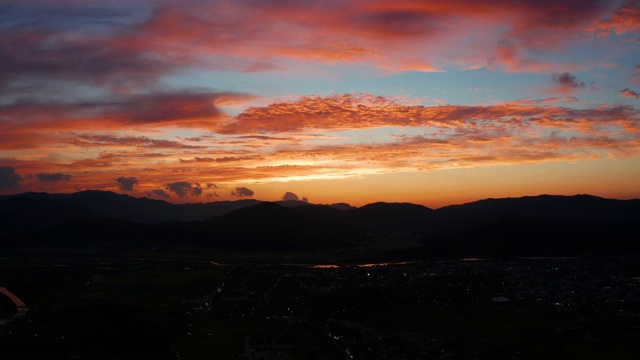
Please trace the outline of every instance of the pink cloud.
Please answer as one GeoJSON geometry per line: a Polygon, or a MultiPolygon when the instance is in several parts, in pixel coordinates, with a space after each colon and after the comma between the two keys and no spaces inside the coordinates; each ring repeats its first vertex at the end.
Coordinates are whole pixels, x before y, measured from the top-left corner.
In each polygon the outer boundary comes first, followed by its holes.
{"type": "Polygon", "coordinates": [[[9,120],[0,122],[1,137],[9,137],[6,146],[15,143],[14,147],[29,146],[22,140],[29,136],[52,137],[51,131],[75,131],[112,130],[140,128],[204,128],[215,129],[227,116],[218,109],[216,102],[227,104],[234,101],[244,101],[253,97],[247,94],[229,93],[201,93],[178,92],[137,95],[117,96],[112,99],[99,101],[64,102],[44,101],[19,101],[0,106],[0,117],[9,120]]]}
{"type": "Polygon", "coordinates": [[[235,121],[218,130],[222,133],[234,134],[243,133],[281,133],[303,131],[366,129],[395,126],[408,127],[433,127],[448,129],[470,126],[505,126],[525,128],[533,121],[549,119],[559,125],[575,123],[592,119],[623,119],[631,122],[638,120],[638,110],[626,107],[616,107],[590,108],[581,110],[557,106],[540,106],[531,102],[527,104],[510,103],[485,106],[464,106],[448,105],[431,107],[399,104],[391,97],[383,97],[366,94],[338,94],[326,97],[303,97],[296,101],[280,102],[264,107],[252,107],[235,117],[235,121]]]}
{"type": "Polygon", "coordinates": [[[635,91],[628,88],[626,88],[624,89],[619,91],[619,92],[622,97],[629,98],[636,98],[636,99],[640,98],[640,95],[635,91]]]}
{"type": "Polygon", "coordinates": [[[289,58],[328,62],[361,62],[387,69],[435,71],[452,64],[463,66],[487,65],[490,60],[513,71],[539,71],[549,63],[536,57],[533,53],[555,51],[584,35],[585,30],[623,33],[638,29],[637,8],[623,7],[613,13],[615,4],[605,1],[556,0],[550,1],[529,0],[513,2],[498,0],[407,1],[395,2],[379,1],[331,1],[322,3],[245,1],[225,2],[144,2],[115,11],[105,5],[106,9],[77,2],[38,5],[31,2],[32,16],[49,25],[61,16],[76,20],[80,30],[55,26],[35,26],[27,21],[5,32],[0,42],[0,54],[5,55],[0,85],[34,76],[69,81],[88,82],[117,91],[129,92],[154,85],[164,76],[174,74],[186,68],[230,69],[237,71],[269,71],[283,68],[279,60],[289,58]],[[97,32],[91,28],[99,20],[113,20],[113,30],[97,32]],[[470,42],[478,46],[462,46],[470,42]],[[80,19],[78,13],[86,14],[80,19]]]}
{"type": "Polygon", "coordinates": [[[616,10],[610,19],[597,21],[595,25],[589,28],[589,30],[600,33],[601,36],[608,36],[612,34],[621,35],[630,32],[636,31],[640,29],[640,5],[633,1],[628,1],[626,6],[623,6],[616,10]]]}

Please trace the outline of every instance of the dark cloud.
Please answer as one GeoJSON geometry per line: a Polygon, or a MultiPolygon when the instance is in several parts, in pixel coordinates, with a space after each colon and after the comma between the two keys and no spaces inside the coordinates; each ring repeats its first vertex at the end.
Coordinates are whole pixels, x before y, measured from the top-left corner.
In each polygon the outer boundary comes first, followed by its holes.
{"type": "Polygon", "coordinates": [[[299,199],[299,198],[295,193],[291,192],[287,192],[282,196],[282,200],[287,201],[298,201],[299,199]]]}
{"type": "Polygon", "coordinates": [[[213,102],[220,96],[214,93],[195,93],[183,92],[181,93],[163,93],[135,96],[130,96],[124,100],[112,105],[109,111],[104,112],[109,115],[116,115],[130,123],[141,123],[145,124],[154,123],[165,123],[176,122],[187,123],[191,121],[197,121],[201,119],[209,119],[218,117],[221,114],[213,102]]]}
{"type": "Polygon", "coordinates": [[[417,36],[438,32],[444,27],[445,23],[441,17],[431,15],[431,14],[408,10],[387,10],[375,12],[367,12],[355,19],[354,25],[357,25],[357,30],[362,31],[363,35],[388,37],[393,38],[417,36]]]}
{"type": "Polygon", "coordinates": [[[138,179],[135,177],[119,177],[115,180],[117,181],[119,185],[119,189],[125,191],[129,191],[133,190],[134,185],[138,185],[138,179]]]}
{"type": "Polygon", "coordinates": [[[587,87],[586,83],[577,79],[576,76],[568,72],[564,73],[556,74],[552,75],[552,81],[558,86],[561,91],[566,92],[573,92],[578,89],[587,87]]]}
{"type": "Polygon", "coordinates": [[[231,192],[232,197],[233,196],[242,197],[250,197],[254,195],[254,191],[251,190],[245,187],[236,187],[234,191],[231,192]]]}
{"type": "Polygon", "coordinates": [[[150,197],[157,196],[155,197],[164,198],[170,198],[171,196],[166,192],[162,189],[155,189],[148,192],[147,191],[147,196],[150,197]]]}
{"type": "Polygon", "coordinates": [[[206,184],[207,188],[207,189],[212,188],[218,188],[216,184],[212,183],[208,183],[206,184]]]}
{"type": "Polygon", "coordinates": [[[114,87],[148,84],[168,69],[168,59],[159,57],[151,57],[134,47],[126,46],[127,38],[133,28],[126,24],[131,24],[144,14],[140,9],[132,10],[132,5],[117,9],[110,5],[100,6],[95,3],[67,3],[58,7],[49,1],[38,5],[28,4],[2,5],[3,15],[0,16],[0,23],[4,22],[10,26],[2,28],[3,35],[0,39],[0,63],[3,69],[0,78],[0,82],[16,81],[33,76],[59,80],[89,82],[101,85],[108,84],[114,87]],[[83,34],[83,36],[72,36],[72,34],[83,34]]]}
{"type": "Polygon", "coordinates": [[[205,196],[210,197],[219,197],[219,196],[215,191],[213,193],[209,193],[205,196]]]}
{"type": "Polygon", "coordinates": [[[640,94],[637,92],[628,88],[626,88],[624,89],[619,91],[619,92],[622,97],[631,98],[640,98],[640,94]]]}
{"type": "Polygon", "coordinates": [[[166,189],[167,189],[173,192],[181,198],[187,195],[191,190],[191,184],[188,182],[183,182],[176,182],[167,184],[166,189]]]}
{"type": "Polygon", "coordinates": [[[297,201],[308,202],[308,199],[305,197],[299,198],[298,195],[292,192],[287,192],[282,196],[282,200],[287,201],[297,201]]]}
{"type": "Polygon", "coordinates": [[[0,166],[0,189],[6,189],[18,187],[21,179],[19,175],[15,173],[15,169],[12,167],[4,166],[0,166]]]}
{"type": "Polygon", "coordinates": [[[39,182],[51,182],[66,181],[70,180],[71,176],[71,175],[60,173],[39,173],[35,175],[39,182]]]}
{"type": "Polygon", "coordinates": [[[191,190],[191,194],[194,196],[200,196],[202,193],[202,188],[200,184],[199,183],[195,183],[191,190]]]}
{"type": "Polygon", "coordinates": [[[529,0],[514,2],[498,0],[489,0],[484,3],[502,6],[506,6],[507,9],[516,9],[522,11],[520,19],[523,22],[516,24],[516,28],[528,31],[527,36],[532,38],[535,34],[534,30],[541,28],[551,30],[564,30],[571,27],[583,25],[595,20],[610,8],[611,2],[606,0],[595,0],[591,1],[577,0],[529,0]]]}
{"type": "Polygon", "coordinates": [[[200,184],[196,182],[193,186],[190,182],[182,181],[180,182],[176,182],[167,184],[166,189],[167,189],[173,192],[181,198],[186,196],[190,194],[192,196],[200,196],[202,193],[202,188],[200,184]]]}

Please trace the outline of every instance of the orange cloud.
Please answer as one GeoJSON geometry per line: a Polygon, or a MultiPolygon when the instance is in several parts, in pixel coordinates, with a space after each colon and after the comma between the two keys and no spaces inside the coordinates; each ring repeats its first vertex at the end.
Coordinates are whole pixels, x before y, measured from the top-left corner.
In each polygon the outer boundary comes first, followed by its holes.
{"type": "Polygon", "coordinates": [[[264,107],[252,107],[235,117],[234,121],[219,129],[220,133],[232,134],[241,133],[274,133],[304,131],[366,129],[393,126],[406,127],[434,127],[444,129],[463,127],[507,127],[525,130],[533,122],[538,122],[549,119],[557,126],[572,126],[579,122],[590,122],[593,117],[603,121],[623,119],[635,124],[638,118],[638,110],[628,107],[607,107],[580,110],[556,106],[543,106],[512,103],[484,106],[463,106],[449,105],[432,107],[405,105],[395,102],[393,98],[361,94],[337,94],[326,97],[303,97],[296,101],[280,102],[264,107]]]}
{"type": "MultiPolygon", "coordinates": [[[[640,152],[640,111],[628,105],[591,105],[573,97],[523,100],[486,106],[425,106],[404,104],[393,98],[362,94],[337,94],[329,96],[311,96],[249,109],[219,126],[218,133],[206,132],[198,136],[179,137],[158,131],[141,135],[134,132],[71,132],[59,134],[38,145],[47,149],[45,154],[39,148],[11,150],[11,158],[0,158],[0,164],[15,169],[15,174],[61,173],[69,176],[68,181],[48,183],[48,189],[72,191],[79,187],[118,191],[120,185],[112,179],[135,177],[138,182],[132,193],[161,195],[157,190],[184,191],[185,196],[171,197],[172,201],[187,201],[198,194],[208,195],[205,188],[193,184],[215,183],[222,189],[219,193],[224,196],[243,184],[283,181],[348,178],[398,172],[421,172],[442,169],[503,164],[523,164],[637,156],[640,152]],[[579,108],[563,107],[562,103],[580,104],[579,108]]],[[[38,190],[43,186],[31,178],[20,182],[21,190],[38,190]]]]}
{"type": "Polygon", "coordinates": [[[637,99],[640,98],[640,95],[635,91],[628,88],[626,88],[624,89],[619,91],[620,95],[623,97],[629,98],[633,98],[637,99]]]}
{"type": "Polygon", "coordinates": [[[616,10],[610,19],[598,21],[595,25],[589,28],[590,31],[598,32],[602,36],[608,36],[612,34],[621,35],[630,32],[636,31],[640,29],[640,5],[632,1],[628,1],[629,6],[624,6],[616,10]]]}

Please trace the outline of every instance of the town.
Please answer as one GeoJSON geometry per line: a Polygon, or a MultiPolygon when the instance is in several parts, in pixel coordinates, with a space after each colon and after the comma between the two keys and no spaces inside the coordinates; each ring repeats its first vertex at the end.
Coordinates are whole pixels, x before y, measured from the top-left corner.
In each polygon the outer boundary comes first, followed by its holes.
{"type": "MultiPolygon", "coordinates": [[[[0,336],[11,359],[39,356],[77,358],[125,358],[130,357],[192,359],[412,359],[552,358],[637,358],[640,350],[640,262],[634,257],[578,258],[447,259],[382,263],[313,263],[294,255],[276,258],[264,255],[209,260],[183,254],[175,257],[146,253],[117,258],[99,257],[42,257],[0,262],[4,274],[13,274],[4,284],[29,306],[26,316],[0,327],[0,336]]],[[[10,305],[3,303],[3,314],[11,314],[10,305]]]]}

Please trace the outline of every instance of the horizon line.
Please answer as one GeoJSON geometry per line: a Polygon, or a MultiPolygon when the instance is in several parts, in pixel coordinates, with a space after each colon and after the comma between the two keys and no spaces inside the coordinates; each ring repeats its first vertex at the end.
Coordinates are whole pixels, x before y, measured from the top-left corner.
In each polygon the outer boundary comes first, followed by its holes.
{"type": "Polygon", "coordinates": [[[163,199],[154,198],[149,196],[137,196],[130,194],[117,192],[110,190],[86,189],[73,192],[45,192],[29,191],[20,193],[8,194],[0,194],[0,198],[8,198],[31,194],[66,195],[70,195],[89,192],[104,193],[112,193],[110,194],[125,196],[137,199],[146,199],[155,201],[159,201],[173,205],[205,204],[223,202],[234,202],[247,200],[251,200],[263,203],[274,203],[285,202],[324,206],[330,206],[340,204],[345,204],[354,208],[361,208],[370,205],[379,203],[392,204],[410,204],[424,207],[430,209],[435,210],[447,207],[463,205],[488,200],[517,199],[539,197],[547,196],[554,197],[572,197],[585,196],[607,200],[629,201],[640,200],[640,198],[635,197],[631,198],[616,198],[606,197],[585,193],[571,194],[573,195],[543,193],[535,195],[479,198],[471,201],[459,203],[454,203],[438,207],[432,207],[419,203],[415,203],[407,201],[378,201],[368,202],[360,206],[354,206],[347,202],[321,203],[315,203],[310,201],[296,200],[291,199],[287,200],[282,199],[272,200],[263,200],[251,197],[242,197],[235,200],[222,200],[187,202],[174,202],[163,199]]]}

